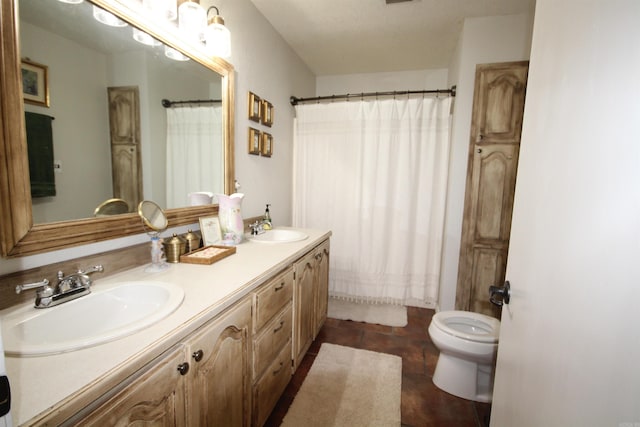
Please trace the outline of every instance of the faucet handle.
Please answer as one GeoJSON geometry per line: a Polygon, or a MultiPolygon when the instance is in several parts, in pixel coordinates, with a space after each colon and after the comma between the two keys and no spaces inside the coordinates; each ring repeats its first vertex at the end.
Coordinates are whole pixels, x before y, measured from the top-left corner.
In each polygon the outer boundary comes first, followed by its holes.
{"type": "Polygon", "coordinates": [[[49,282],[46,278],[39,282],[37,282],[19,285],[16,286],[15,291],[16,289],[16,294],[20,294],[22,291],[42,287],[42,291],[46,292],[50,289],[52,293],[52,289],[49,286],[49,282]]]}
{"type": "Polygon", "coordinates": [[[78,274],[88,274],[96,272],[102,272],[104,271],[104,267],[101,265],[96,265],[85,271],[79,270],[78,269],[78,274]]]}

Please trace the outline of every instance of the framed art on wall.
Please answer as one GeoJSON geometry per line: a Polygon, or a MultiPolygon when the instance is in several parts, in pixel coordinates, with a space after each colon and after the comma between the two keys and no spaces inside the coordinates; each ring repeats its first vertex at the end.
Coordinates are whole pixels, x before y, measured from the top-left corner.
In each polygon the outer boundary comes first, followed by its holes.
{"type": "Polygon", "coordinates": [[[23,59],[21,62],[21,68],[23,91],[23,97],[25,102],[46,107],[50,106],[49,96],[48,73],[48,67],[45,65],[30,61],[29,59],[23,59]]]}
{"type": "Polygon", "coordinates": [[[259,155],[260,153],[261,142],[260,140],[261,136],[261,132],[259,130],[249,127],[248,138],[248,154],[259,155]]]}
{"type": "Polygon", "coordinates": [[[271,157],[273,153],[273,138],[271,134],[264,132],[262,133],[261,150],[261,155],[265,157],[271,157]]]}
{"type": "Polygon", "coordinates": [[[265,100],[262,100],[262,104],[261,119],[263,125],[271,127],[272,126],[274,117],[273,116],[273,109],[274,111],[273,105],[269,102],[265,100]]]}
{"type": "Polygon", "coordinates": [[[260,122],[261,98],[255,94],[249,91],[248,96],[248,118],[253,121],[260,122]]]}

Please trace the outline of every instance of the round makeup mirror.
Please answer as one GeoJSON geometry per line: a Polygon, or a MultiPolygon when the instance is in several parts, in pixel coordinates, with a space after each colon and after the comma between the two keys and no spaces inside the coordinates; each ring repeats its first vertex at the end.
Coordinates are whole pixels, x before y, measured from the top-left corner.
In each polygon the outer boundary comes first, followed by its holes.
{"type": "Polygon", "coordinates": [[[138,204],[138,213],[142,220],[145,226],[156,232],[164,231],[168,226],[168,220],[162,209],[155,202],[144,200],[138,204]]]}

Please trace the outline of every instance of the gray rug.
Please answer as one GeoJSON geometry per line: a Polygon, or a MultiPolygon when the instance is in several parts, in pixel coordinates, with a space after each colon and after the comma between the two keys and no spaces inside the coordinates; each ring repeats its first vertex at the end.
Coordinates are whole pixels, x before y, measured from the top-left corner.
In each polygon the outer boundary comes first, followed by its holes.
{"type": "Polygon", "coordinates": [[[281,425],[285,427],[348,427],[398,427],[401,423],[401,381],[402,359],[397,356],[324,343],[281,425]]]}
{"type": "Polygon", "coordinates": [[[403,306],[387,304],[377,304],[357,303],[335,298],[329,298],[328,311],[328,317],[334,319],[347,320],[398,327],[403,327],[407,325],[407,309],[403,306]]]}

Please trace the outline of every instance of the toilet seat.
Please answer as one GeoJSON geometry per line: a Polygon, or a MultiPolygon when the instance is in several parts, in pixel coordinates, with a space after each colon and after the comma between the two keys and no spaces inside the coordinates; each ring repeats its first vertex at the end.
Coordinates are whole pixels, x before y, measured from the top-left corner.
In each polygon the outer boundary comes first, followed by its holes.
{"type": "Polygon", "coordinates": [[[465,311],[455,311],[445,311],[437,313],[433,316],[432,321],[439,329],[448,334],[459,338],[480,343],[498,343],[500,324],[499,320],[483,314],[465,311]]]}

